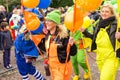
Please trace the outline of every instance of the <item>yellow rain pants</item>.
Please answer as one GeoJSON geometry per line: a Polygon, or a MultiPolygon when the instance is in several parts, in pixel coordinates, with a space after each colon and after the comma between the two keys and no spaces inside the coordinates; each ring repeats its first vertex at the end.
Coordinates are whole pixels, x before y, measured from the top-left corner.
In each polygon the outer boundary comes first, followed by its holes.
{"type": "Polygon", "coordinates": [[[49,54],[48,61],[50,68],[50,69],[52,80],[70,80],[70,78],[72,71],[72,65],[71,61],[67,62],[67,64],[65,63],[60,63],[58,59],[57,52],[57,45],[54,43],[50,43],[49,50],[49,54]],[[65,75],[64,73],[65,70],[65,75]]]}
{"type": "Polygon", "coordinates": [[[118,60],[115,55],[115,52],[113,48],[108,35],[106,31],[106,29],[101,28],[97,35],[96,41],[97,47],[96,61],[98,66],[98,68],[100,72],[100,80],[115,80],[116,73],[118,68],[118,60]]]}

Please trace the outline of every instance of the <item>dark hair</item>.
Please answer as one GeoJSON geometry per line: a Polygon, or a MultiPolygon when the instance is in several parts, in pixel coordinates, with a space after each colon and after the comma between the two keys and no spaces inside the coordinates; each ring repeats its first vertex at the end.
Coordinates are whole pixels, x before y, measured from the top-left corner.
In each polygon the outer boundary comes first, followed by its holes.
{"type": "Polygon", "coordinates": [[[21,5],[17,5],[16,7],[17,9],[21,9],[21,5]]]}
{"type": "Polygon", "coordinates": [[[7,25],[8,27],[8,23],[6,22],[1,22],[0,26],[2,29],[6,28],[7,25]]]}
{"type": "Polygon", "coordinates": [[[4,17],[5,19],[5,14],[2,12],[0,12],[0,18],[3,22],[4,17]]]}

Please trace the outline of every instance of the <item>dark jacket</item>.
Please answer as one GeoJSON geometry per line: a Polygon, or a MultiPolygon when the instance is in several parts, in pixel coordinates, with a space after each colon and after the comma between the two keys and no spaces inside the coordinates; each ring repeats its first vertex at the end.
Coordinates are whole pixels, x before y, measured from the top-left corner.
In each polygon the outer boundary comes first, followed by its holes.
{"type": "MultiPolygon", "coordinates": [[[[61,44],[61,45],[57,47],[57,52],[58,58],[60,62],[61,63],[65,63],[67,54],[66,50],[69,38],[69,36],[65,38],[60,38],[58,35],[58,37],[54,39],[56,45],[57,44],[61,44]]],[[[68,57],[68,62],[70,60],[70,56],[74,56],[77,52],[77,48],[75,44],[74,43],[72,47],[71,45],[69,56],[68,57]]],[[[42,43],[39,43],[38,47],[41,49],[45,51],[45,40],[47,40],[49,35],[51,34],[48,33],[46,37],[40,42],[42,43]]],[[[56,35],[57,35],[57,34],[56,33],[56,35]]]]}
{"type": "Polygon", "coordinates": [[[8,49],[12,47],[12,38],[11,34],[9,30],[5,31],[3,31],[3,40],[2,44],[4,45],[4,49],[8,49]]]}
{"type": "Polygon", "coordinates": [[[98,20],[100,16],[98,12],[96,11],[91,12],[88,16],[90,17],[90,19],[97,21],[98,20]]]}
{"type": "Polygon", "coordinates": [[[6,22],[8,18],[7,17],[8,13],[6,12],[0,12],[0,24],[2,22],[6,22]],[[6,19],[6,20],[3,19],[7,18],[6,19]]]}
{"type": "Polygon", "coordinates": [[[95,29],[93,34],[91,34],[86,30],[82,33],[87,37],[88,37],[92,39],[92,43],[91,50],[92,51],[96,49],[96,45],[95,41],[97,36],[98,31],[99,33],[100,28],[104,28],[108,26],[109,25],[111,26],[106,30],[109,36],[111,42],[114,49],[115,51],[115,46],[116,40],[115,39],[115,35],[117,28],[117,21],[115,17],[114,16],[107,19],[103,20],[100,19],[100,20],[95,27],[95,29]]]}
{"type": "Polygon", "coordinates": [[[0,30],[0,50],[3,50],[4,49],[3,42],[3,34],[0,30]]]}

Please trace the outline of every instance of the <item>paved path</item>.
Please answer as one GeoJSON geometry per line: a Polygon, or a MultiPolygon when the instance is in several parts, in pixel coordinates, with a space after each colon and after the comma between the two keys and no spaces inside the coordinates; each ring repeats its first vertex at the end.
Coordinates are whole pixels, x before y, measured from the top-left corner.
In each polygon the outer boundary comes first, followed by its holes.
{"type": "MultiPolygon", "coordinates": [[[[2,58],[2,54],[0,51],[0,64],[1,62],[0,67],[0,80],[22,80],[20,74],[19,74],[15,63],[14,48],[12,48],[11,55],[11,63],[13,66],[13,68],[9,70],[8,70],[3,67],[2,58]]],[[[90,66],[90,68],[92,76],[92,80],[99,80],[99,71],[98,71],[94,58],[95,60],[95,53],[89,53],[91,54],[86,54],[88,55],[88,59],[90,66]]],[[[40,72],[48,79],[46,80],[51,80],[51,78],[46,76],[45,75],[45,73],[43,65],[43,61],[41,57],[40,56],[34,64],[39,71],[42,71],[40,72]]],[[[80,80],[83,80],[83,73],[84,73],[82,69],[81,68],[80,66],[80,72],[81,72],[80,76],[80,80]]],[[[120,80],[120,71],[119,69],[116,77],[116,80],[120,80]]],[[[30,80],[35,80],[35,78],[31,76],[30,75],[30,80]]],[[[73,74],[71,76],[71,80],[72,80],[73,74]]]]}

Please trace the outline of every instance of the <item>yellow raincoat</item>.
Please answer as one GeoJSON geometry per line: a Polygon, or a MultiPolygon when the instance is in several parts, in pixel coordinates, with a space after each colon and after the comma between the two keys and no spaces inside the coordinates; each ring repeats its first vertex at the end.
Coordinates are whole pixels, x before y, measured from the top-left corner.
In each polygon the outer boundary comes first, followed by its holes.
{"type": "Polygon", "coordinates": [[[98,67],[98,68],[100,71],[100,80],[115,80],[116,73],[118,68],[118,59],[116,57],[115,52],[113,48],[108,35],[106,31],[106,30],[108,27],[104,28],[106,29],[101,28],[100,29],[100,30],[97,35],[96,41],[97,47],[97,55],[96,60],[98,67]]]}

